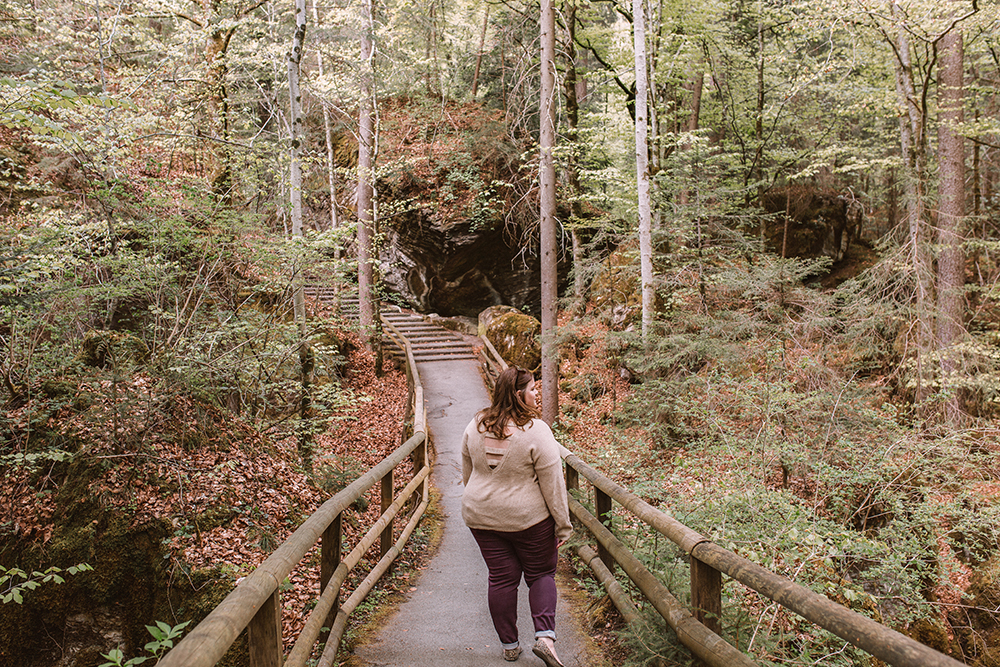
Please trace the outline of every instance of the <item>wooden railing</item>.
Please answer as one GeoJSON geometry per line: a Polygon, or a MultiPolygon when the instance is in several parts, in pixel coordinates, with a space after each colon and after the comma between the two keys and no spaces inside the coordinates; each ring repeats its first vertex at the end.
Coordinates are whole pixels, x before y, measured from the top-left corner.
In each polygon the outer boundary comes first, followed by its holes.
{"type": "MultiPolygon", "coordinates": [[[[613,573],[617,564],[694,655],[712,667],[748,667],[758,664],[721,638],[722,596],[722,574],[726,575],[894,667],[959,667],[963,664],[873,620],[768,570],[720,546],[642,500],[588,465],[567,449],[561,448],[566,467],[566,484],[571,493],[570,509],[575,518],[597,541],[597,551],[586,545],[578,547],[577,554],[589,566],[627,622],[631,624],[640,621],[640,613],[613,573]],[[678,601],[669,591],[614,534],[611,526],[615,501],[627,512],[667,538],[689,555],[691,611],[678,601]],[[580,476],[591,482],[596,517],[572,496],[578,495],[580,476]]],[[[507,366],[493,346],[483,337],[488,366],[502,369],[507,366]]]]}
{"type": "Polygon", "coordinates": [[[159,667],[212,667],[223,657],[243,630],[247,631],[250,667],[304,667],[310,659],[324,628],[331,628],[316,667],[328,667],[333,664],[349,616],[399,555],[428,506],[429,496],[426,480],[430,473],[423,391],[409,342],[391,324],[383,322],[406,353],[409,394],[406,423],[412,418],[412,435],[407,437],[405,422],[401,446],[368,472],[326,502],[314,513],[254,571],[242,580],[230,594],[186,637],[158,663],[159,667]],[[320,546],[320,591],[314,607],[287,658],[283,656],[281,621],[280,585],[296,566],[318,542],[320,546]],[[381,485],[381,515],[348,555],[342,556],[342,513],[379,481],[381,485]],[[349,573],[377,541],[380,545],[380,560],[345,601],[340,602],[341,587],[349,573]],[[412,479],[394,498],[393,470],[408,460],[412,463],[412,479]],[[392,541],[394,519],[414,498],[420,500],[397,539],[392,541]]]}

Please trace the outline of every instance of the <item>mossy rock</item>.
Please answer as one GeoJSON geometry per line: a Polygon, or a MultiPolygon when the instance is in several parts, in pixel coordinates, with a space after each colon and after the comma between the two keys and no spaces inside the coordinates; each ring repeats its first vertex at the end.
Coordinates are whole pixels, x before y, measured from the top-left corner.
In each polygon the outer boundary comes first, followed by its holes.
{"type": "Polygon", "coordinates": [[[486,336],[500,355],[508,364],[535,371],[540,365],[541,351],[539,337],[541,330],[541,323],[533,317],[516,311],[506,313],[494,319],[486,330],[486,336]]]}
{"type": "Polygon", "coordinates": [[[590,298],[600,312],[610,313],[616,306],[625,307],[632,310],[641,309],[641,286],[638,268],[639,262],[637,243],[632,242],[619,247],[603,262],[591,285],[590,298]]]}
{"type": "Polygon", "coordinates": [[[908,633],[910,637],[923,644],[945,654],[949,653],[950,643],[947,631],[936,621],[929,619],[920,619],[911,626],[908,633]]]}
{"type": "Polygon", "coordinates": [[[201,531],[206,532],[222,526],[228,525],[239,513],[236,509],[228,505],[221,505],[211,508],[199,514],[195,518],[195,522],[197,526],[201,531]]]}
{"type": "Polygon", "coordinates": [[[522,312],[511,306],[505,305],[495,305],[483,310],[478,317],[478,335],[485,335],[493,321],[502,316],[508,314],[520,314],[522,312]]]}
{"type": "Polygon", "coordinates": [[[92,330],[85,335],[77,360],[84,365],[103,369],[109,363],[144,363],[148,361],[150,354],[149,349],[145,342],[131,333],[125,332],[102,330],[92,330]]]}

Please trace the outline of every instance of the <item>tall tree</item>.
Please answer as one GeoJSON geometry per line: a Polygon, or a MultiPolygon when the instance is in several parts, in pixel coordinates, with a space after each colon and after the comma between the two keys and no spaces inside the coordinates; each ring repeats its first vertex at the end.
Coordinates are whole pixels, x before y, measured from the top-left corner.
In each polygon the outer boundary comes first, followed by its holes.
{"type": "MultiPolygon", "coordinates": [[[[295,0],[295,14],[296,26],[291,46],[286,56],[289,91],[290,114],[289,119],[290,141],[290,179],[291,233],[294,238],[301,238],[303,234],[302,207],[302,175],[301,158],[302,136],[302,103],[300,85],[300,68],[306,30],[305,0],[295,0]]],[[[293,269],[294,307],[294,316],[303,337],[305,333],[305,311],[303,281],[301,267],[297,259],[293,269]]]]}
{"type": "Polygon", "coordinates": [[[566,69],[563,81],[566,119],[566,139],[569,146],[568,158],[565,169],[565,176],[571,201],[571,220],[568,226],[571,237],[574,284],[573,290],[574,310],[581,312],[585,306],[586,281],[583,243],[580,237],[580,230],[583,223],[583,207],[581,199],[582,191],[579,173],[579,103],[577,90],[578,82],[576,58],[576,48],[577,4],[576,0],[566,0],[563,7],[566,25],[567,37],[563,50],[566,60],[566,69]]]}
{"type": "Polygon", "coordinates": [[[542,391],[542,418],[551,425],[557,421],[559,412],[558,380],[559,364],[558,351],[554,339],[557,322],[558,274],[558,255],[556,227],[556,184],[554,162],[555,134],[555,28],[553,0],[541,0],[540,31],[541,50],[540,113],[540,174],[539,178],[541,281],[542,391]]]}
{"type": "MultiPolygon", "coordinates": [[[[957,27],[953,27],[940,40],[939,111],[940,190],[937,244],[941,250],[938,259],[937,300],[937,341],[940,351],[942,383],[946,382],[958,370],[957,355],[952,348],[958,341],[963,330],[964,304],[965,256],[962,246],[965,209],[965,143],[959,127],[964,119],[964,90],[963,35],[957,27]]],[[[962,419],[958,394],[952,393],[948,398],[944,407],[944,417],[951,424],[958,425],[962,419]]]]}
{"type": "Polygon", "coordinates": [[[646,54],[645,15],[642,0],[632,0],[634,47],[634,60],[636,84],[635,111],[635,149],[638,221],[639,232],[642,317],[642,336],[644,340],[648,338],[651,328],[654,305],[654,297],[652,255],[650,183],[648,143],[648,83],[647,79],[648,65],[646,54]]]}
{"type": "Polygon", "coordinates": [[[357,202],[358,228],[357,232],[358,258],[359,319],[368,348],[374,350],[375,344],[373,332],[376,314],[374,287],[373,250],[374,226],[373,174],[374,138],[374,45],[372,0],[364,0],[360,3],[361,17],[360,50],[361,54],[360,83],[357,202]]]}
{"type": "MultiPolygon", "coordinates": [[[[337,206],[335,172],[335,160],[330,113],[326,100],[322,100],[321,104],[324,124],[325,140],[327,155],[327,176],[330,199],[330,229],[336,229],[339,225],[337,206]]],[[[324,76],[324,61],[321,49],[316,50],[318,74],[321,80],[324,76]]],[[[312,10],[315,24],[318,28],[320,19],[317,0],[313,0],[312,10]]],[[[339,247],[337,251],[339,257],[339,247]]]]}
{"type": "MultiPolygon", "coordinates": [[[[295,0],[295,14],[296,26],[287,58],[290,114],[289,118],[290,134],[290,172],[291,226],[292,237],[299,239],[303,238],[301,149],[303,140],[302,123],[302,104],[300,84],[300,72],[307,24],[305,0],[295,0]]],[[[304,295],[304,281],[300,259],[296,257],[293,264],[293,291],[294,316],[299,329],[299,350],[301,385],[299,416],[298,451],[307,470],[312,468],[312,441],[307,421],[311,403],[311,388],[314,363],[312,354],[306,335],[306,319],[304,295]]]]}

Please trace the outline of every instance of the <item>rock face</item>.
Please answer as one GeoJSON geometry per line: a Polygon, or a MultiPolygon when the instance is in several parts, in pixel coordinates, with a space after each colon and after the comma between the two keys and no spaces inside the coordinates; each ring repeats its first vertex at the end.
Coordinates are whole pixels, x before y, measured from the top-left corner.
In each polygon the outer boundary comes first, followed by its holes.
{"type": "Polygon", "coordinates": [[[448,316],[460,315],[474,317],[490,305],[507,304],[519,309],[526,307],[531,312],[540,313],[539,264],[538,257],[525,252],[511,243],[502,229],[475,229],[467,220],[446,225],[433,220],[426,210],[411,211],[386,230],[386,243],[380,257],[384,284],[391,291],[401,296],[410,306],[421,312],[433,312],[448,316]]]}
{"type": "Polygon", "coordinates": [[[834,192],[823,191],[805,187],[790,187],[769,192],[762,198],[762,206],[771,217],[765,224],[765,237],[771,251],[780,254],[785,246],[785,256],[804,258],[826,256],[836,261],[843,259],[851,243],[858,234],[861,222],[859,208],[851,205],[848,200],[834,192]],[[785,216],[787,212],[789,222],[788,226],[787,245],[785,241],[785,216]]]}
{"type": "Polygon", "coordinates": [[[500,315],[492,320],[486,329],[485,335],[508,365],[514,365],[533,371],[539,367],[541,359],[541,350],[539,338],[541,327],[540,321],[528,315],[517,312],[508,312],[500,315]]]}

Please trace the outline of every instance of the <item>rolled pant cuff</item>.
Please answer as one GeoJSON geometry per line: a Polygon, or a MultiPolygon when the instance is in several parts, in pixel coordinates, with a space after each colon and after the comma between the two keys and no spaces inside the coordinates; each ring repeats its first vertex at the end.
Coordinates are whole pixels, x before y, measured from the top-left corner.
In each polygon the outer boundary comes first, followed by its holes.
{"type": "Polygon", "coordinates": [[[519,646],[519,642],[515,642],[513,643],[501,643],[502,648],[506,650],[509,649],[513,649],[518,647],[519,646]]]}
{"type": "Polygon", "coordinates": [[[556,639],[556,634],[554,630],[544,630],[540,631],[535,631],[535,638],[537,639],[541,637],[548,637],[555,641],[556,639]]]}

